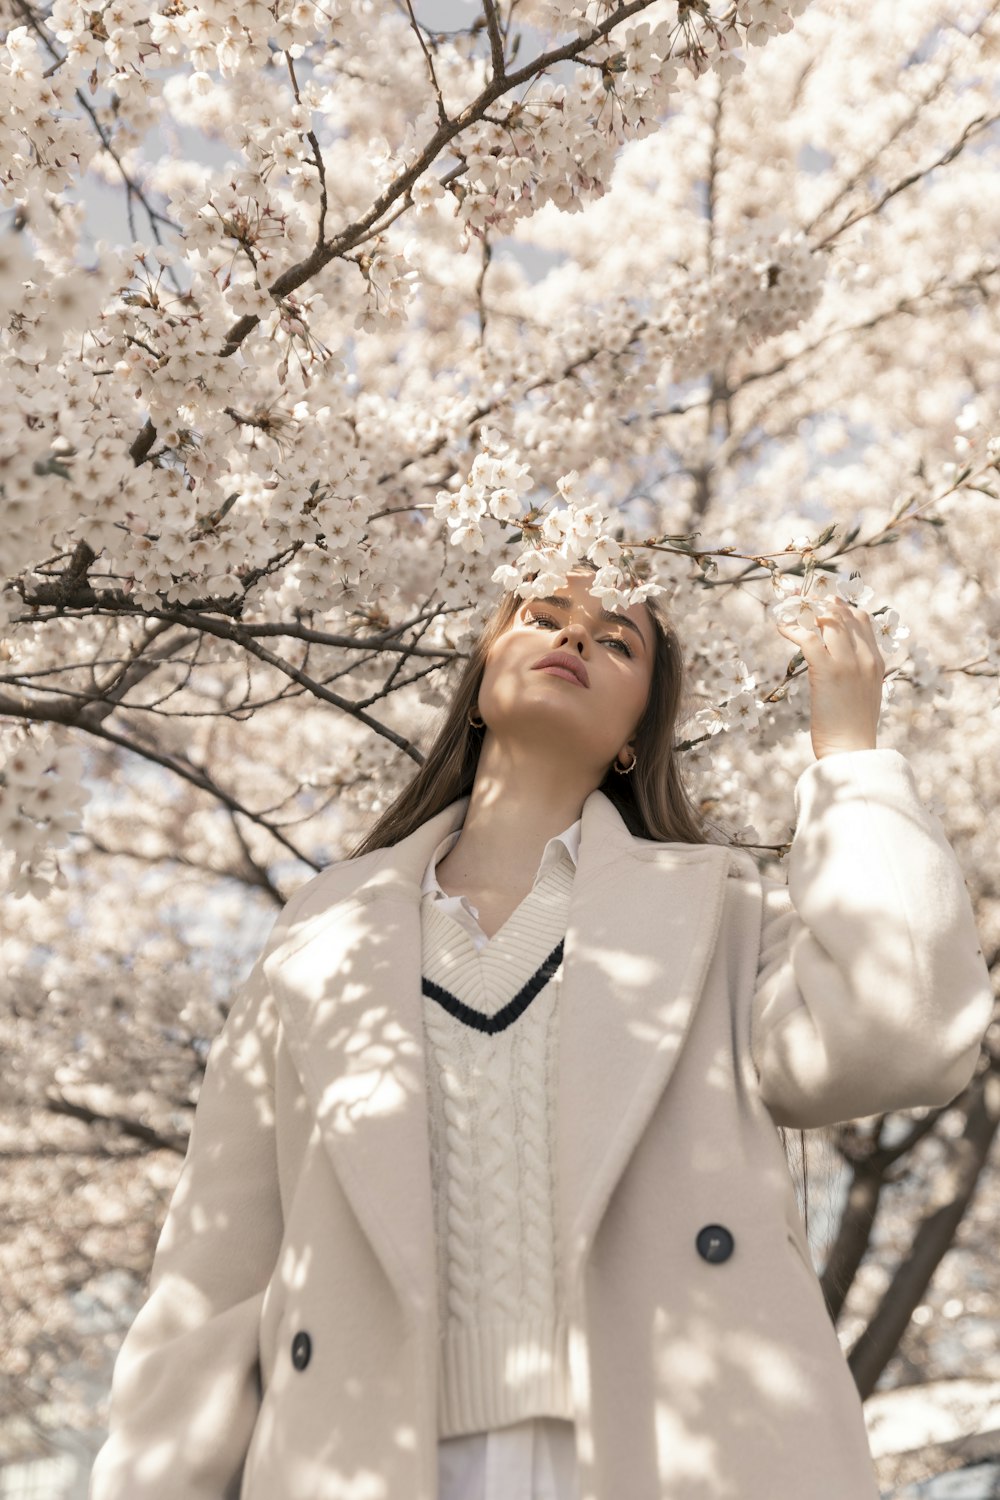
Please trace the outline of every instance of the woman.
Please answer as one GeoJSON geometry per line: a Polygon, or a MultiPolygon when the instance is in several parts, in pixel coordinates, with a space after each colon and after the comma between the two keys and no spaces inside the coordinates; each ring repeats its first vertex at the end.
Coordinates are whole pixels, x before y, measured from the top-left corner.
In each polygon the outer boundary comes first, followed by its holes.
{"type": "Polygon", "coordinates": [[[795,787],[798,822],[785,884],[762,881],[750,854],[706,841],[681,786],[672,742],[681,686],[679,644],[652,601],[602,615],[588,564],[577,564],[556,600],[504,599],[482,632],[426,764],[353,855],[308,881],[282,911],[211,1052],[186,1160],[158,1246],[148,1299],[125,1340],[113,1377],[110,1435],[95,1464],[90,1500],[766,1500],[877,1500],[860,1401],[823,1304],[776,1126],[808,1128],[887,1110],[948,1103],[972,1077],[992,1002],[963,876],[902,755],[875,746],[883,668],[868,615],[835,601],[815,634],[781,625],[808,663],[814,756],[795,787]]]}

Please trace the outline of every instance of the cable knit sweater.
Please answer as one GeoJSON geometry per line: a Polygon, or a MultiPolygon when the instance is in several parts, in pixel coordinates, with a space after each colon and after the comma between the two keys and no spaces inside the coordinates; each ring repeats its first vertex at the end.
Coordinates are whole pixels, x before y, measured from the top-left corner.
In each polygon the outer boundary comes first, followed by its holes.
{"type": "Polygon", "coordinates": [[[460,835],[458,830],[440,843],[425,872],[421,904],[425,1038],[433,1194],[438,1251],[438,1290],[442,1319],[439,1368],[439,1430],[441,1437],[492,1430],[537,1415],[572,1416],[562,1300],[556,1274],[552,1134],[562,948],[580,834],[579,821],[546,846],[532,890],[489,942],[477,924],[477,913],[465,897],[445,897],[433,871],[460,835]]]}

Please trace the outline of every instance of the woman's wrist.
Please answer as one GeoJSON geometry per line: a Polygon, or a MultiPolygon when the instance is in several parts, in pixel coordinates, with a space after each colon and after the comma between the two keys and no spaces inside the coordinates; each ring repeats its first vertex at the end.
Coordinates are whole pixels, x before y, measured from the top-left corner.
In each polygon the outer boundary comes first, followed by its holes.
{"type": "Polygon", "coordinates": [[[874,740],[866,741],[860,740],[856,742],[819,747],[821,748],[813,750],[817,760],[823,759],[835,754],[850,753],[861,750],[869,750],[878,748],[874,740]]]}

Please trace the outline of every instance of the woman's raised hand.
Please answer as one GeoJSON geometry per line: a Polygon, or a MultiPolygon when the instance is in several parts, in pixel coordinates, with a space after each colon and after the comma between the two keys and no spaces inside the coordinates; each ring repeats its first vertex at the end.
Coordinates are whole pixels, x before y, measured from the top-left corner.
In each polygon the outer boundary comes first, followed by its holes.
{"type": "Polygon", "coordinates": [[[807,666],[810,691],[811,739],[816,758],[844,751],[875,748],[885,664],[879,651],[870,615],[835,596],[815,603],[815,618],[820,633],[800,625],[778,620],[777,629],[800,650],[807,666]]]}

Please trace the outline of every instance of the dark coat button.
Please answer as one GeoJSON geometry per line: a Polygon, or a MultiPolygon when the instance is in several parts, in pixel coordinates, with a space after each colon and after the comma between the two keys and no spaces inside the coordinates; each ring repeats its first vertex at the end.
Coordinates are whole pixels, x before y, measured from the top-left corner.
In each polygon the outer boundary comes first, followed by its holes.
{"type": "Polygon", "coordinates": [[[696,1247],[702,1258],[711,1263],[722,1263],[730,1257],[734,1248],[734,1240],[730,1231],[723,1226],[711,1223],[700,1230],[696,1239],[696,1247]]]}
{"type": "Polygon", "coordinates": [[[311,1340],[309,1334],[304,1331],[298,1331],[293,1338],[291,1348],[292,1363],[297,1370],[304,1370],[311,1359],[311,1340]]]}

